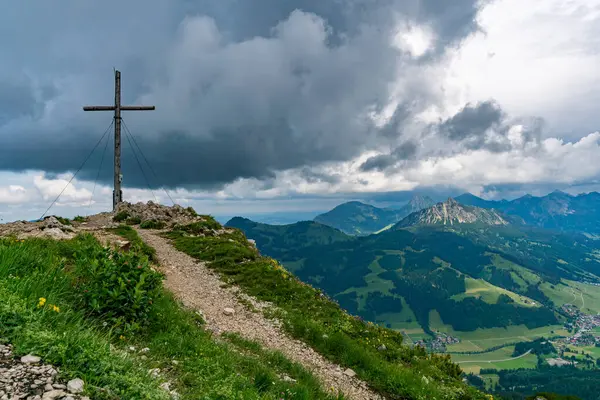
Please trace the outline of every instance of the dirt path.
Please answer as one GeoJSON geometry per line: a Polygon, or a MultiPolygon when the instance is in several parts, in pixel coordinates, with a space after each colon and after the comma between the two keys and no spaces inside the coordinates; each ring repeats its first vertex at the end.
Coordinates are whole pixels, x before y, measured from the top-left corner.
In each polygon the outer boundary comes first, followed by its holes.
{"type": "MultiPolygon", "coordinates": [[[[239,300],[240,293],[234,289],[224,288],[221,279],[202,263],[172,247],[167,239],[160,237],[157,233],[145,230],[137,230],[145,242],[156,249],[158,259],[165,277],[165,285],[184,305],[202,312],[207,323],[207,328],[218,334],[228,332],[240,334],[244,338],[258,342],[268,348],[280,351],[292,360],[303,365],[320,378],[325,388],[332,388],[345,394],[348,398],[360,400],[367,399],[382,399],[382,397],[368,389],[365,383],[345,373],[343,369],[327,360],[303,342],[290,338],[272,321],[264,317],[262,313],[249,311],[239,300]],[[224,308],[232,308],[236,313],[232,316],[224,315],[224,308]]],[[[267,305],[245,297],[259,309],[267,305]]]]}

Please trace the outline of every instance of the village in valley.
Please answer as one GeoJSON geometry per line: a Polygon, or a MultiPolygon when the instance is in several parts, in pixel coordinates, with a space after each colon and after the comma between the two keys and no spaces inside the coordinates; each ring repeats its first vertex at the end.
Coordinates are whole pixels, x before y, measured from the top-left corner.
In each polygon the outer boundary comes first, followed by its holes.
{"type": "MultiPolygon", "coordinates": [[[[562,313],[569,318],[564,325],[564,329],[571,333],[569,336],[552,338],[553,343],[557,346],[557,349],[568,349],[568,346],[585,347],[595,346],[600,347],[600,314],[594,315],[582,313],[577,306],[570,304],[564,304],[561,308],[562,313]]],[[[423,347],[429,351],[435,353],[444,353],[448,351],[448,346],[457,344],[461,342],[460,338],[444,332],[438,331],[434,331],[434,338],[425,338],[415,341],[413,345],[423,347]]],[[[558,366],[572,363],[558,358],[550,360],[549,364],[558,366]]],[[[552,332],[549,336],[553,336],[552,332]]]]}
{"type": "Polygon", "coordinates": [[[583,313],[575,306],[571,304],[565,304],[560,308],[564,313],[570,317],[568,322],[565,323],[565,329],[573,333],[572,335],[560,340],[560,343],[564,343],[565,345],[580,346],[589,346],[600,345],[600,330],[598,329],[600,326],[600,314],[592,315],[583,313]]]}
{"type": "Polygon", "coordinates": [[[450,335],[436,330],[435,334],[435,338],[431,339],[423,339],[419,340],[414,343],[415,346],[420,346],[425,348],[429,351],[437,353],[442,353],[446,352],[446,346],[448,345],[460,343],[460,339],[456,337],[450,335]]]}

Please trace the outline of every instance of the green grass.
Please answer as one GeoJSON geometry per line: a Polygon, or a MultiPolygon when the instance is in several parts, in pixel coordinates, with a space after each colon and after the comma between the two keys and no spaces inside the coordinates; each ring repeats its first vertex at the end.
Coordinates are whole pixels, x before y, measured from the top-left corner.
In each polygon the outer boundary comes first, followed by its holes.
{"type": "Polygon", "coordinates": [[[462,354],[452,355],[453,361],[462,363],[466,361],[471,362],[486,362],[490,360],[503,359],[511,358],[514,351],[514,346],[508,346],[491,352],[480,354],[462,354]]]}
{"type": "Polygon", "coordinates": [[[467,277],[465,278],[466,292],[450,297],[457,301],[463,300],[464,298],[471,297],[478,298],[485,302],[492,304],[496,304],[500,295],[504,294],[510,297],[515,303],[515,305],[526,307],[539,307],[539,302],[535,302],[529,298],[515,293],[491,284],[483,279],[475,279],[467,277]]]}
{"type": "Polygon", "coordinates": [[[141,229],[163,229],[166,227],[166,223],[162,221],[152,220],[146,220],[141,223],[140,226],[141,229]]]}
{"type": "Polygon", "coordinates": [[[394,399],[477,399],[484,398],[483,394],[463,383],[460,378],[460,369],[449,361],[448,356],[428,355],[422,348],[410,348],[401,344],[402,338],[400,333],[367,323],[346,314],[337,305],[313,288],[303,283],[272,259],[260,256],[256,250],[249,245],[244,235],[239,230],[231,230],[219,236],[209,236],[206,228],[192,225],[174,230],[164,235],[171,239],[177,249],[206,262],[208,266],[218,272],[226,283],[238,286],[250,295],[278,306],[278,311],[273,313],[283,324],[288,333],[305,342],[329,359],[342,366],[351,368],[374,389],[394,399]],[[386,344],[387,351],[377,351],[380,344],[386,344]],[[204,236],[194,236],[198,229],[204,236]]]}
{"type": "Polygon", "coordinates": [[[122,222],[128,219],[130,215],[129,214],[129,213],[125,211],[120,211],[122,212],[118,212],[113,218],[113,221],[118,222],[122,222]]]}
{"type": "MultiPolygon", "coordinates": [[[[382,279],[379,274],[386,271],[379,265],[378,260],[382,257],[378,257],[368,266],[371,272],[364,277],[365,286],[357,287],[352,287],[338,294],[342,295],[354,292],[357,296],[359,309],[364,309],[366,300],[369,293],[379,293],[390,296],[396,297],[389,291],[395,288],[393,281],[382,279]]],[[[409,307],[408,312],[412,314],[409,307]]]]}
{"type": "MultiPolygon", "coordinates": [[[[430,311],[430,325],[432,330],[446,333],[456,337],[460,338],[462,342],[469,342],[480,351],[493,347],[509,343],[520,341],[530,341],[540,337],[558,336],[557,335],[567,336],[568,332],[560,325],[554,325],[531,329],[528,328],[524,325],[514,325],[503,328],[498,328],[478,329],[474,331],[456,331],[449,325],[444,324],[437,311],[430,311]]],[[[465,351],[463,343],[447,346],[448,352],[454,352],[465,351]]]]}
{"type": "Polygon", "coordinates": [[[391,329],[404,329],[419,328],[420,326],[414,313],[403,297],[395,295],[390,291],[396,287],[392,281],[381,278],[379,274],[386,271],[377,263],[382,256],[378,256],[369,266],[371,272],[364,277],[365,286],[349,288],[338,295],[342,295],[352,293],[356,293],[359,310],[364,309],[367,297],[371,293],[379,293],[393,297],[398,298],[402,301],[402,310],[399,312],[382,314],[377,317],[385,321],[391,329]]]}
{"type": "Polygon", "coordinates": [[[144,328],[126,336],[117,335],[103,315],[92,317],[82,305],[82,295],[75,284],[80,281],[79,270],[99,254],[100,245],[90,236],[81,236],[73,240],[61,242],[37,239],[24,241],[0,240],[0,337],[14,345],[16,355],[31,353],[41,356],[44,361],[60,368],[63,379],[78,377],[86,382],[87,395],[99,400],[132,399],[167,399],[171,397],[158,386],[168,380],[183,399],[340,399],[337,395],[327,393],[320,387],[316,378],[299,365],[291,362],[280,354],[267,351],[255,343],[230,338],[225,342],[218,343],[202,328],[203,322],[196,314],[183,308],[167,293],[162,291],[154,298],[144,328]],[[148,373],[150,368],[161,368],[160,379],[152,379],[148,373]],[[284,373],[297,383],[286,382],[279,377],[284,373]],[[140,354],[138,349],[148,347],[150,352],[140,354]],[[41,308],[39,298],[47,299],[41,308]],[[138,350],[131,352],[127,350],[132,345],[138,350]]]}
{"type": "Polygon", "coordinates": [[[121,225],[116,228],[110,228],[106,230],[111,232],[125,239],[131,243],[133,247],[140,251],[144,254],[152,261],[156,261],[156,253],[155,249],[145,243],[139,236],[136,230],[126,225],[121,225]]]}
{"type": "Polygon", "coordinates": [[[595,314],[600,312],[600,289],[595,286],[569,280],[562,280],[560,284],[552,285],[546,282],[540,286],[541,290],[558,306],[565,304],[573,304],[580,308],[584,313],[595,314]]]}
{"type": "Polygon", "coordinates": [[[142,222],[140,217],[130,217],[126,219],[125,222],[128,225],[138,225],[142,222]]]}
{"type": "Polygon", "coordinates": [[[508,346],[492,352],[482,354],[462,355],[452,355],[453,361],[458,362],[465,373],[474,373],[479,374],[481,369],[495,368],[496,369],[510,369],[527,368],[532,369],[537,367],[537,356],[530,354],[514,360],[510,360],[513,356],[514,346],[508,346]]]}
{"type": "Polygon", "coordinates": [[[71,221],[68,218],[56,216],[55,217],[61,224],[66,225],[72,225],[71,221]]]}

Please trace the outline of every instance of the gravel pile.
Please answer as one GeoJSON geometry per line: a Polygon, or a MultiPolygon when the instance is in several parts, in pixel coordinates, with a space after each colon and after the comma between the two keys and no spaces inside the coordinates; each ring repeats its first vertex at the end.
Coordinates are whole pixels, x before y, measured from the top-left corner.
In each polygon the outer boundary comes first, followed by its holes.
{"type": "Polygon", "coordinates": [[[41,364],[40,358],[29,354],[19,359],[13,356],[11,345],[0,345],[0,400],[11,400],[15,399],[32,400],[89,400],[89,398],[80,396],[84,388],[84,382],[78,378],[67,382],[60,382],[57,378],[58,370],[49,365],[41,364]]]}
{"type": "Polygon", "coordinates": [[[117,209],[117,213],[126,212],[130,218],[139,218],[143,221],[153,220],[166,222],[168,225],[181,224],[188,224],[202,219],[190,208],[184,208],[178,204],[171,207],[162,205],[150,201],[146,204],[141,202],[134,204],[124,202],[119,205],[117,209]]]}

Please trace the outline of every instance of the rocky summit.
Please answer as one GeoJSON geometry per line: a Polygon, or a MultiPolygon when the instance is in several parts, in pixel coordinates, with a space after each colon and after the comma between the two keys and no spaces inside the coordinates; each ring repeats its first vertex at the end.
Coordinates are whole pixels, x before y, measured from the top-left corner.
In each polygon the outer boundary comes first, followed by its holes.
{"type": "Polygon", "coordinates": [[[495,210],[462,205],[452,198],[448,198],[445,202],[438,203],[433,206],[411,214],[398,223],[395,227],[402,228],[419,225],[444,225],[467,224],[473,224],[478,223],[486,225],[507,225],[510,223],[495,210]]]}

